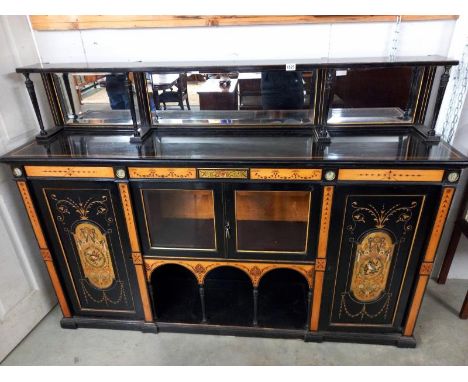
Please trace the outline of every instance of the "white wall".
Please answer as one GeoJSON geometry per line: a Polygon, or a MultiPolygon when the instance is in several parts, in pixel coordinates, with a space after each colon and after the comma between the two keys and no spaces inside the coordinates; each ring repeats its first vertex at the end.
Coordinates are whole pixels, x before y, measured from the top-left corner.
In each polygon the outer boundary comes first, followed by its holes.
{"type": "MultiPolygon", "coordinates": [[[[147,61],[253,59],[344,57],[359,57],[386,56],[389,52],[395,23],[354,23],[260,26],[128,29],[120,30],[111,29],[72,31],[35,31],[40,56],[43,62],[76,62],[147,61]]],[[[403,22],[400,27],[400,55],[428,55],[432,54],[447,55],[456,20],[413,22],[403,22]]]]}

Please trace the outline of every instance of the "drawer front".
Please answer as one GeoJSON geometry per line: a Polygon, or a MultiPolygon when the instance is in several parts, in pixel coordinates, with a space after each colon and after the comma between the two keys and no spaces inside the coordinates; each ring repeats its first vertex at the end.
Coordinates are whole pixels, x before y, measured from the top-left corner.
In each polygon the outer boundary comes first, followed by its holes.
{"type": "Polygon", "coordinates": [[[441,188],[433,186],[423,187],[418,186],[368,187],[336,187],[330,237],[335,239],[329,241],[328,260],[320,325],[322,329],[331,330],[399,331],[423,246],[434,211],[434,203],[441,188]]]}
{"type": "Polygon", "coordinates": [[[51,181],[32,181],[34,193],[41,211],[60,272],[67,290],[75,315],[97,316],[97,315],[136,319],[142,317],[142,311],[130,249],[115,184],[111,182],[51,181]]]}

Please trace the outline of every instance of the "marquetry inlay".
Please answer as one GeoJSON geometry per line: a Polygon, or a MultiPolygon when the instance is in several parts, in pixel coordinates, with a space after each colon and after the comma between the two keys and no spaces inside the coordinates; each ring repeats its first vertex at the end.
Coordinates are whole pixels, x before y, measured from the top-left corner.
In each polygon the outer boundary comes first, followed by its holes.
{"type": "Polygon", "coordinates": [[[47,249],[46,241],[41,227],[33,204],[26,184],[24,181],[18,181],[17,184],[30,220],[32,227],[39,245],[40,249],[47,249]]]}
{"type": "Polygon", "coordinates": [[[423,262],[421,265],[419,274],[422,275],[430,275],[432,271],[433,265],[433,263],[429,262],[423,262]]]}
{"type": "Polygon", "coordinates": [[[128,169],[130,178],[168,179],[196,179],[196,168],[141,168],[131,167],[128,169]]]}
{"type": "Polygon", "coordinates": [[[322,208],[319,239],[317,258],[324,258],[326,257],[328,238],[330,222],[331,212],[333,197],[334,188],[335,187],[331,186],[324,187],[322,203],[322,208]]]}
{"type": "Polygon", "coordinates": [[[326,259],[316,259],[315,268],[316,271],[325,271],[326,267],[326,259]]]}
{"type": "Polygon", "coordinates": [[[432,262],[434,259],[441,235],[442,235],[443,230],[447,216],[451,203],[455,188],[448,187],[443,189],[443,193],[437,214],[430,238],[424,259],[425,262],[432,262]]]}
{"type": "Polygon", "coordinates": [[[52,259],[50,251],[47,249],[40,249],[40,252],[42,257],[44,261],[52,261],[52,259]]]}
{"type": "Polygon", "coordinates": [[[145,271],[143,265],[143,261],[141,253],[135,224],[133,210],[130,197],[128,183],[120,183],[118,185],[121,197],[122,205],[126,222],[128,235],[130,239],[130,244],[132,252],[132,259],[135,269],[140,294],[142,302],[145,321],[149,322],[153,321],[153,317],[151,307],[145,276],[145,271]]]}
{"type": "Polygon", "coordinates": [[[250,171],[250,179],[261,180],[289,180],[293,181],[304,180],[321,180],[322,170],[320,169],[289,169],[267,168],[251,168],[250,171]]]}
{"type": "Polygon", "coordinates": [[[198,178],[205,179],[248,179],[248,169],[211,169],[199,168],[198,171],[198,178]]]}
{"type": "Polygon", "coordinates": [[[25,166],[24,168],[27,176],[32,177],[55,177],[78,178],[114,178],[114,170],[110,167],[82,167],[54,166],[25,166]]]}
{"type": "Polygon", "coordinates": [[[408,182],[438,182],[442,181],[444,174],[444,170],[435,170],[393,169],[340,169],[338,179],[344,181],[385,181],[408,182]]]}
{"type": "Polygon", "coordinates": [[[405,326],[403,333],[404,336],[412,336],[415,328],[417,318],[422,302],[425,290],[429,279],[429,275],[420,275],[417,284],[416,288],[410,308],[405,326]]]}
{"type": "Polygon", "coordinates": [[[134,264],[137,265],[143,264],[142,255],[139,253],[134,253],[136,252],[132,253],[132,259],[134,264]]]}
{"type": "Polygon", "coordinates": [[[269,263],[262,263],[215,261],[180,260],[162,259],[150,259],[146,258],[144,261],[148,280],[150,280],[152,272],[157,268],[166,264],[178,264],[190,270],[195,276],[199,284],[203,284],[205,277],[209,271],[222,266],[231,266],[240,269],[246,273],[251,280],[254,287],[258,287],[261,278],[268,272],[275,269],[292,269],[302,274],[308,282],[309,288],[312,288],[314,275],[314,265],[308,264],[291,264],[269,263]]]}
{"type": "Polygon", "coordinates": [[[140,248],[134,219],[132,206],[127,183],[119,183],[119,188],[121,196],[122,204],[128,231],[132,252],[140,252],[140,248]]]}
{"type": "Polygon", "coordinates": [[[37,240],[39,245],[41,255],[45,263],[62,312],[64,317],[72,317],[71,312],[69,307],[59,278],[49,250],[41,227],[40,226],[39,221],[25,181],[18,181],[17,184],[25,206],[37,240]]]}

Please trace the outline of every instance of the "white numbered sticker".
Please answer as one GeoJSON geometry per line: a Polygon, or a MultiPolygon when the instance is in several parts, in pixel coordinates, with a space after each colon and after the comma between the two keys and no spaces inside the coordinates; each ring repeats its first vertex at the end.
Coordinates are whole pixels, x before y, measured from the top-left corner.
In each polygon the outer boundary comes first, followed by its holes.
{"type": "Polygon", "coordinates": [[[347,74],[347,70],[336,70],[336,76],[346,76],[347,74]]]}
{"type": "Polygon", "coordinates": [[[296,69],[296,64],[294,63],[287,63],[286,66],[286,71],[295,71],[296,69]]]}

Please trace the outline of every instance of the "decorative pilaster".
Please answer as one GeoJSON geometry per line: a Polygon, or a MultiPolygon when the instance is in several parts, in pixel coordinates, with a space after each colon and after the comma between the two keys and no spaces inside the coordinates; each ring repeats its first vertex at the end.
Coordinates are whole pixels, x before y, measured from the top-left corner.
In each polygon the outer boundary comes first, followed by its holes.
{"type": "Polygon", "coordinates": [[[50,252],[47,245],[46,240],[30,195],[29,190],[25,181],[21,180],[16,182],[19,190],[34,232],[36,238],[39,246],[41,255],[45,263],[61,309],[64,317],[71,318],[72,316],[56,269],[50,252]]]}
{"type": "Polygon", "coordinates": [[[323,194],[321,218],[318,249],[315,267],[315,279],[313,295],[312,311],[310,317],[310,331],[318,331],[320,312],[324,276],[326,269],[326,260],[329,230],[334,188],[333,186],[325,186],[323,194]]]}
{"type": "Polygon", "coordinates": [[[128,184],[124,182],[119,182],[118,185],[128,232],[132,254],[132,258],[136,273],[141,298],[142,302],[145,320],[147,322],[153,322],[153,317],[145,274],[145,270],[139,244],[131,201],[130,197],[128,184]]]}
{"type": "Polygon", "coordinates": [[[426,287],[430,277],[436,252],[443,230],[451,203],[455,189],[447,186],[443,191],[437,214],[426,251],[424,259],[420,267],[418,279],[416,283],[416,287],[410,307],[403,333],[404,336],[412,336],[415,328],[416,322],[422,303],[426,287]]]}

